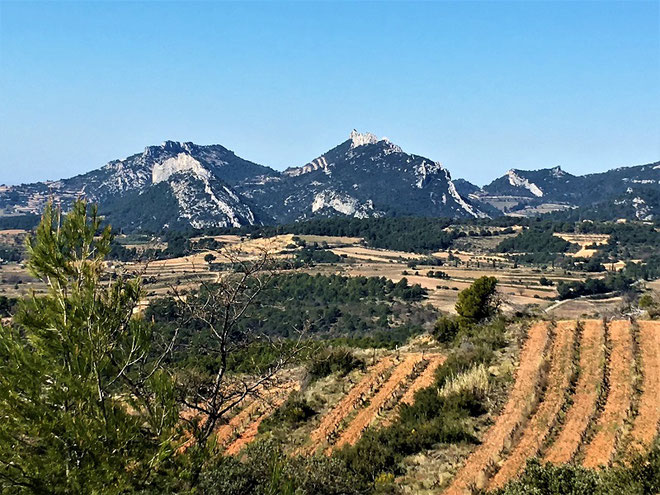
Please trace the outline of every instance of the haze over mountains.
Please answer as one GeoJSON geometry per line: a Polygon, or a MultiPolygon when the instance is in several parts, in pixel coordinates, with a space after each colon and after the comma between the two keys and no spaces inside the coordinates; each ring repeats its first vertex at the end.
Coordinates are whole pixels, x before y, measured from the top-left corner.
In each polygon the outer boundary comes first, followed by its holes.
{"type": "Polygon", "coordinates": [[[651,220],[660,212],[660,163],[615,169],[602,173],[575,177],[558,167],[532,171],[512,170],[482,188],[461,179],[452,180],[450,173],[438,161],[405,152],[387,139],[353,131],[347,140],[304,165],[281,172],[243,159],[221,145],[200,145],[168,141],[159,146],[148,146],[143,153],[110,162],[102,168],[67,179],[14,186],[0,186],[0,216],[39,213],[50,197],[65,204],[81,195],[99,203],[102,212],[114,226],[129,230],[158,230],[168,227],[237,227],[256,224],[286,223],[321,216],[343,215],[360,218],[393,215],[466,218],[506,215],[531,215],[576,207],[586,208],[612,216],[651,220]]]}

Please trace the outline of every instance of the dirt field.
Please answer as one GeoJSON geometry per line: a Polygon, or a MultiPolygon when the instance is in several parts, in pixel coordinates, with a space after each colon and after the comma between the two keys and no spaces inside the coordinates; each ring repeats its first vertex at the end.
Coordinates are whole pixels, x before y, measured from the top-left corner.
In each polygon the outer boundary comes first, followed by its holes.
{"type": "Polygon", "coordinates": [[[507,481],[522,471],[528,458],[535,456],[542,446],[556,420],[564,401],[564,395],[569,386],[572,373],[571,361],[573,356],[573,347],[576,334],[576,321],[559,321],[556,326],[554,342],[550,357],[550,369],[548,373],[546,389],[542,402],[522,432],[521,437],[517,445],[508,456],[488,486],[491,489],[501,488],[507,481]]]}
{"type": "Polygon", "coordinates": [[[583,453],[578,458],[585,467],[592,468],[608,465],[616,454],[645,451],[657,436],[660,411],[655,390],[660,382],[657,359],[660,354],[660,322],[639,321],[640,350],[643,367],[641,393],[633,390],[633,367],[635,347],[633,343],[633,325],[627,321],[616,320],[609,323],[606,330],[601,321],[591,320],[582,323],[582,331],[576,333],[576,321],[558,322],[555,333],[541,323],[533,326],[521,354],[516,380],[504,410],[484,436],[482,443],[470,456],[444,494],[462,494],[474,489],[494,489],[502,486],[522,470],[527,459],[542,451],[545,461],[565,463],[575,459],[582,447],[583,453]],[[579,380],[572,394],[572,405],[561,419],[560,412],[567,400],[575,355],[579,348],[579,380]],[[553,340],[547,376],[542,373],[543,367],[538,364],[543,358],[542,338],[553,340]],[[539,390],[539,377],[546,385],[537,408],[531,407],[533,392],[539,390]],[[637,410],[634,418],[629,418],[635,393],[640,393],[637,410]],[[608,363],[604,366],[606,334],[611,344],[608,363]],[[601,410],[597,410],[600,395],[605,399],[601,410]],[[627,419],[632,419],[632,430],[625,427],[627,419]],[[606,375],[609,387],[601,389],[606,375]],[[549,436],[554,425],[559,434],[549,436]],[[573,340],[581,334],[577,348],[573,340]]]}
{"type": "Polygon", "coordinates": [[[549,345],[552,336],[548,323],[540,322],[531,327],[520,357],[520,365],[516,374],[516,380],[506,405],[494,424],[488,431],[480,446],[472,453],[455,477],[452,483],[445,493],[450,494],[460,495],[473,488],[485,488],[488,478],[488,473],[503,451],[510,446],[517,429],[526,422],[530,413],[539,399],[542,378],[546,364],[546,349],[549,345]]]}
{"type": "Polygon", "coordinates": [[[589,248],[586,246],[597,245],[604,245],[609,241],[610,235],[608,234],[575,234],[555,233],[554,235],[563,239],[571,243],[579,245],[580,249],[576,252],[570,254],[571,256],[589,258],[596,254],[597,249],[589,248]]]}
{"type": "Polygon", "coordinates": [[[374,393],[380,386],[387,377],[387,373],[393,367],[393,361],[391,357],[385,357],[372,367],[368,375],[355,386],[350,391],[335,408],[330,411],[321,421],[320,425],[310,436],[310,445],[303,449],[301,453],[311,454],[317,451],[325,442],[332,444],[336,440],[338,431],[343,420],[355,409],[374,393]]]}
{"type": "Polygon", "coordinates": [[[567,412],[561,432],[545,455],[545,460],[557,464],[566,463],[571,460],[578,449],[588,426],[595,413],[598,396],[602,381],[605,352],[605,335],[602,323],[595,320],[590,320],[583,323],[583,328],[580,346],[580,360],[579,364],[581,372],[575,389],[573,403],[567,412]]]}
{"type": "Polygon", "coordinates": [[[653,441],[660,422],[660,329],[651,321],[639,321],[639,344],[643,371],[642,392],[638,409],[638,416],[634,422],[631,434],[631,449],[637,452],[642,452],[648,449],[653,441]]]}
{"type": "MultiPolygon", "coordinates": [[[[530,457],[540,455],[543,459],[557,464],[577,462],[592,469],[607,464],[616,456],[645,451],[657,436],[660,417],[657,394],[660,383],[660,322],[615,320],[604,325],[602,320],[570,321],[555,322],[541,321],[530,326],[522,347],[513,385],[503,408],[490,427],[482,433],[481,443],[468,455],[444,493],[463,494],[475,489],[491,490],[501,487],[520,473],[530,457]],[[633,370],[637,348],[641,364],[641,390],[634,391],[633,370]],[[633,345],[633,337],[638,327],[639,346],[633,345]],[[573,388],[570,384],[576,374],[578,378],[573,388]],[[639,404],[635,410],[630,408],[633,403],[639,404]]],[[[383,353],[367,371],[360,371],[354,384],[336,397],[292,453],[309,455],[320,452],[328,453],[344,445],[355,443],[367,427],[378,428],[390,424],[399,404],[412,402],[416,391],[432,383],[435,372],[445,357],[437,352],[423,353],[407,349],[383,353]]],[[[246,404],[228,423],[217,430],[217,439],[231,455],[258,437],[258,425],[284,403],[290,391],[299,389],[297,384],[286,390],[281,389],[266,402],[262,398],[246,404]]],[[[287,436],[298,437],[298,432],[287,432],[287,436]]]]}
{"type": "Polygon", "coordinates": [[[620,430],[631,406],[633,362],[631,324],[626,321],[614,321],[609,326],[609,332],[612,345],[608,369],[608,395],[603,411],[596,426],[596,434],[585,448],[585,457],[583,463],[585,467],[594,468],[599,466],[608,465],[614,453],[620,430]]]}
{"type": "Polygon", "coordinates": [[[370,401],[368,406],[362,409],[358,414],[342,433],[336,442],[327,451],[329,454],[334,448],[339,448],[346,444],[353,445],[360,437],[364,429],[372,422],[373,422],[384,407],[387,401],[395,395],[397,390],[409,386],[408,379],[416,365],[422,361],[422,354],[408,354],[403,359],[401,363],[397,365],[388,379],[373,397],[370,401]]]}

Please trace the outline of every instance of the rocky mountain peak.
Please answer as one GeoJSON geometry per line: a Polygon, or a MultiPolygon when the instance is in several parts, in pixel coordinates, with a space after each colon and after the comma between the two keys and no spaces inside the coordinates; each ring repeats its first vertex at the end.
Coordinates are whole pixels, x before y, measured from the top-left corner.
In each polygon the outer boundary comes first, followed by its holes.
{"type": "Polygon", "coordinates": [[[380,143],[384,145],[388,153],[397,152],[402,152],[402,148],[393,143],[386,137],[379,138],[375,135],[371,133],[361,133],[354,129],[350,134],[349,139],[351,142],[350,148],[354,149],[361,146],[380,143]]]}
{"type": "Polygon", "coordinates": [[[361,133],[354,129],[350,133],[349,139],[351,142],[351,148],[355,148],[361,146],[369,144],[374,144],[381,140],[373,134],[368,132],[366,133],[361,133]]]}

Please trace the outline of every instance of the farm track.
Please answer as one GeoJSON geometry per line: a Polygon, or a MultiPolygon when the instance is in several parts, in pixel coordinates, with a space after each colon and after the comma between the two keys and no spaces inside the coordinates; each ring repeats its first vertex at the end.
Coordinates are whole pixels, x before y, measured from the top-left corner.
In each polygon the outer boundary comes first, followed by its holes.
{"type": "Polygon", "coordinates": [[[516,375],[516,379],[508,400],[502,412],[497,418],[494,425],[488,430],[482,442],[470,456],[456,475],[452,483],[445,492],[446,495],[459,495],[471,491],[473,487],[482,488],[486,481],[488,472],[493,464],[504,450],[508,447],[517,430],[525,423],[530,413],[537,403],[540,385],[544,371],[546,360],[546,351],[552,339],[552,333],[548,322],[540,322],[535,324],[529,329],[527,339],[520,353],[520,362],[516,375]]]}
{"type": "Polygon", "coordinates": [[[605,337],[604,328],[601,321],[595,320],[585,320],[583,324],[582,336],[580,346],[580,373],[573,397],[573,403],[566,415],[563,426],[554,442],[547,451],[544,458],[545,461],[557,464],[569,462],[577,451],[591,421],[595,413],[600,389],[602,382],[602,374],[605,356],[605,337]]]}
{"type": "Polygon", "coordinates": [[[585,454],[583,462],[583,467],[592,468],[608,465],[615,451],[618,435],[630,410],[633,391],[632,385],[633,375],[632,369],[633,361],[631,325],[628,321],[612,321],[609,326],[612,344],[609,371],[609,391],[605,405],[597,424],[596,434],[585,448],[585,454]]]}
{"type": "Polygon", "coordinates": [[[341,448],[344,444],[353,445],[360,437],[362,433],[377,416],[380,410],[384,408],[386,403],[396,395],[397,391],[408,385],[408,378],[414,371],[415,366],[421,363],[423,358],[420,353],[406,355],[402,362],[396,366],[389,378],[380,388],[373,397],[367,407],[361,409],[357,415],[344,430],[335,443],[326,450],[326,454],[330,454],[334,449],[341,448]]]}
{"type": "Polygon", "coordinates": [[[313,454],[325,441],[331,441],[336,434],[344,418],[350,414],[352,410],[356,408],[360,402],[371,395],[382,384],[383,376],[393,365],[393,361],[391,357],[385,357],[375,364],[369,371],[366,377],[356,384],[342,400],[330,411],[323,417],[318,428],[311,433],[310,437],[311,445],[298,451],[308,455],[313,454]]]}
{"type": "Polygon", "coordinates": [[[528,458],[536,455],[554,425],[563,403],[565,391],[569,388],[572,374],[572,362],[576,330],[576,321],[561,321],[557,323],[555,336],[550,357],[550,368],[547,378],[547,387],[542,401],[538,408],[522,431],[522,435],[518,443],[508,456],[503,464],[489,485],[489,489],[496,489],[501,487],[521,472],[525,465],[528,458]]]}
{"type": "Polygon", "coordinates": [[[638,321],[641,357],[643,374],[642,391],[638,408],[638,413],[633,423],[630,439],[630,448],[633,453],[643,453],[650,447],[657,434],[660,420],[660,322],[638,321]]]}
{"type": "Polygon", "coordinates": [[[414,404],[415,393],[434,384],[435,378],[435,371],[446,361],[446,356],[437,354],[435,355],[427,355],[425,358],[429,360],[428,364],[424,370],[413,381],[401,398],[398,404],[382,422],[383,427],[388,426],[394,422],[397,416],[399,405],[403,404],[410,405],[414,404]]]}

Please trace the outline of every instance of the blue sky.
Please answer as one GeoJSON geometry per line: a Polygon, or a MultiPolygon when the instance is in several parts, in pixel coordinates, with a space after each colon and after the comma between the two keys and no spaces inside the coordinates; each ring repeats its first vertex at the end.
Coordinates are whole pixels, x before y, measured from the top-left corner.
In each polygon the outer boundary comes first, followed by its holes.
{"type": "Polygon", "coordinates": [[[660,160],[660,2],[408,2],[126,3],[108,2],[40,3],[0,1],[0,184],[67,177],[96,168],[113,159],[127,156],[166,139],[222,144],[244,158],[281,169],[304,164],[347,138],[351,128],[387,136],[406,150],[442,162],[453,174],[483,185],[511,168],[538,168],[559,165],[576,174],[660,160]]]}

